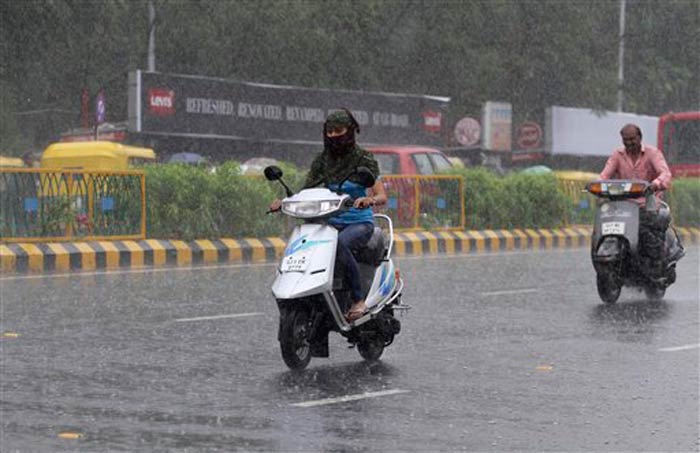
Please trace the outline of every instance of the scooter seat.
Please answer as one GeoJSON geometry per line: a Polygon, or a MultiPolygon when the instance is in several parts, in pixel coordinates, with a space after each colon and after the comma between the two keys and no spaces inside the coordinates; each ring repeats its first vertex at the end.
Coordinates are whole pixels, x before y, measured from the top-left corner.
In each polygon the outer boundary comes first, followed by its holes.
{"type": "Polygon", "coordinates": [[[380,264],[385,257],[386,253],[386,241],[382,229],[378,227],[375,227],[372,235],[365,247],[353,251],[354,256],[358,262],[372,265],[376,267],[380,264]]]}

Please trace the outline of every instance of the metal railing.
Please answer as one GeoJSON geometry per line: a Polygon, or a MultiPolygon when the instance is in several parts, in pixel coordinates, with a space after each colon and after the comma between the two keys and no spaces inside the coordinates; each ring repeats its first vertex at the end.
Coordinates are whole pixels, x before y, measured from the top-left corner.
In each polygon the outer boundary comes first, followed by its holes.
{"type": "Polygon", "coordinates": [[[146,203],[145,172],[138,170],[112,171],[86,171],[51,169],[20,169],[0,168],[0,240],[7,242],[31,242],[81,240],[103,240],[146,239],[146,203]]]}
{"type": "Polygon", "coordinates": [[[557,175],[557,181],[559,190],[566,196],[570,203],[566,213],[566,217],[564,220],[565,225],[590,223],[593,217],[595,208],[595,198],[585,191],[585,187],[588,182],[595,179],[595,175],[583,174],[579,176],[565,177],[557,175]]]}
{"type": "Polygon", "coordinates": [[[434,230],[463,230],[465,226],[464,182],[462,176],[452,175],[434,175],[430,176],[406,175],[386,175],[381,177],[389,200],[385,206],[375,210],[391,217],[396,230],[405,231],[429,229],[434,230]]]}

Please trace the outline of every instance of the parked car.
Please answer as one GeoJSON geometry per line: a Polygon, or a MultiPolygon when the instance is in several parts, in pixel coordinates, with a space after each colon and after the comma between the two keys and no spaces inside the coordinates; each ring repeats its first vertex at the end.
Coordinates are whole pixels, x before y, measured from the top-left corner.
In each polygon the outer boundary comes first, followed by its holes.
{"type": "Polygon", "coordinates": [[[272,165],[276,166],[280,166],[280,161],[276,159],[272,158],[264,157],[255,157],[247,160],[240,165],[241,174],[246,175],[253,175],[262,176],[265,168],[272,165]]]}
{"type": "Polygon", "coordinates": [[[203,165],[205,166],[209,164],[209,160],[205,157],[199,154],[195,153],[185,152],[176,153],[168,157],[165,161],[165,163],[175,163],[189,165],[203,165]]]}
{"type": "Polygon", "coordinates": [[[365,148],[372,153],[373,153],[379,164],[381,175],[393,174],[410,175],[430,175],[446,171],[452,168],[452,164],[444,153],[437,149],[433,148],[418,146],[412,146],[385,145],[381,146],[369,146],[365,148]]]}

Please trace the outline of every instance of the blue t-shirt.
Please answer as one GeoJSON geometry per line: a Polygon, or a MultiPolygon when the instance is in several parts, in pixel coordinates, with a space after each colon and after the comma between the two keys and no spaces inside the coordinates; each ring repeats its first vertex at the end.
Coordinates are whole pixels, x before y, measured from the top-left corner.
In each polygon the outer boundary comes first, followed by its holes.
{"type": "MultiPolygon", "coordinates": [[[[330,218],[328,222],[332,225],[346,225],[358,223],[374,223],[372,207],[361,209],[353,207],[330,218]]],[[[353,200],[367,196],[367,188],[357,183],[350,181],[344,181],[342,188],[342,192],[349,195],[353,200]]],[[[336,191],[338,187],[337,183],[327,184],[327,188],[333,191],[336,191]]]]}

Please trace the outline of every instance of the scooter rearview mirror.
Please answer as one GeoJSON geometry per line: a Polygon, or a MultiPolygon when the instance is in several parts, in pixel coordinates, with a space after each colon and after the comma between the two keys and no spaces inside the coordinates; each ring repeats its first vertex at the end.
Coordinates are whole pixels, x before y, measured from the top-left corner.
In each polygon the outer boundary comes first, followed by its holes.
{"type": "Polygon", "coordinates": [[[264,176],[265,176],[267,180],[272,181],[278,180],[283,176],[283,172],[282,171],[279,167],[275,166],[269,166],[264,169],[264,176]]]}
{"type": "Polygon", "coordinates": [[[272,181],[279,181],[282,186],[284,187],[287,197],[292,197],[293,193],[290,188],[286,185],[282,179],[283,172],[279,167],[275,166],[269,166],[264,169],[264,174],[267,180],[272,181]]]}

